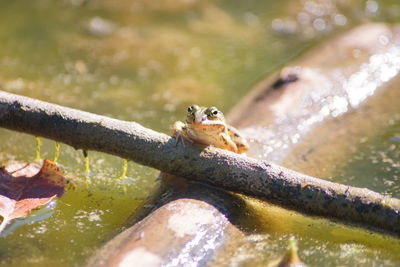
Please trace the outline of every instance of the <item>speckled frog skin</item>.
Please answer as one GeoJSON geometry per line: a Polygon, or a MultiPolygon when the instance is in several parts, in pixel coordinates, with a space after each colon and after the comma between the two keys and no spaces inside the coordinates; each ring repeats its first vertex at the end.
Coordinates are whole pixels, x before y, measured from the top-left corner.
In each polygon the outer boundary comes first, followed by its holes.
{"type": "Polygon", "coordinates": [[[197,105],[188,106],[187,113],[186,122],[176,121],[172,127],[172,134],[176,137],[178,142],[182,140],[183,144],[187,140],[193,143],[198,143],[206,145],[210,145],[237,153],[245,153],[248,149],[248,145],[245,138],[241,136],[237,129],[227,124],[225,121],[223,113],[214,107],[201,107],[197,105]]]}

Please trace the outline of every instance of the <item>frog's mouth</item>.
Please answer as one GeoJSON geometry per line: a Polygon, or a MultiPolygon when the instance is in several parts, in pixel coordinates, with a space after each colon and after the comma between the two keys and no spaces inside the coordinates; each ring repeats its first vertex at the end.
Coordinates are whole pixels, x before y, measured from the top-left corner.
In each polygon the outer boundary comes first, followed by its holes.
{"type": "Polygon", "coordinates": [[[194,123],[201,123],[207,120],[207,115],[204,115],[200,116],[195,116],[194,123]]]}

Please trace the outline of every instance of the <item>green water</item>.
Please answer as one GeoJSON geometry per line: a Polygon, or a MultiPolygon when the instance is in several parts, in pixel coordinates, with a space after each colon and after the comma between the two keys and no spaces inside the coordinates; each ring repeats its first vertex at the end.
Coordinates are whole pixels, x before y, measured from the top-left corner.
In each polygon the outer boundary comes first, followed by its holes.
{"type": "Polygon", "coordinates": [[[340,165],[334,175],[336,181],[354,185],[360,187],[367,187],[379,192],[398,198],[400,197],[400,141],[399,137],[400,131],[400,110],[397,114],[397,120],[393,119],[387,122],[386,127],[381,129],[377,134],[368,138],[362,138],[359,146],[352,156],[340,165]]]}
{"type": "MultiPolygon", "coordinates": [[[[25,1],[0,1],[0,89],[120,119],[136,121],[155,130],[167,132],[172,122],[183,117],[186,106],[195,103],[202,105],[215,105],[226,112],[253,86],[266,75],[302,53],[332,32],[313,32],[307,38],[299,34],[280,34],[271,30],[271,23],[275,18],[295,16],[293,12],[301,4],[290,1],[216,1],[126,1],[43,0],[25,1]]],[[[157,187],[157,171],[129,162],[127,177],[121,180],[124,162],[120,158],[89,151],[90,168],[88,189],[85,184],[85,163],[82,152],[61,144],[58,163],[77,189],[67,189],[64,196],[26,218],[13,221],[2,234],[0,242],[0,263],[9,266],[81,266],[94,250],[120,230],[124,223],[157,187]]],[[[35,137],[0,129],[0,162],[4,163],[9,160],[30,161],[35,160],[35,137]]],[[[331,246],[346,246],[346,239],[341,239],[330,246],[315,237],[309,237],[306,229],[295,232],[306,241],[299,248],[309,252],[301,254],[307,262],[317,263],[323,254],[310,252],[315,247],[328,251],[339,251],[331,246]]],[[[54,159],[55,143],[49,140],[42,140],[42,158],[54,159]]],[[[385,1],[385,8],[370,19],[378,20],[387,15],[390,21],[399,21],[398,17],[386,14],[396,2],[385,1]]],[[[285,246],[285,234],[294,230],[277,231],[283,236],[274,236],[275,227],[265,229],[279,245],[285,246]]],[[[355,1],[350,10],[364,10],[364,1],[355,1]]],[[[358,21],[358,18],[348,17],[347,25],[358,21]]],[[[276,249],[263,251],[268,255],[280,252],[276,249]]],[[[374,263],[382,262],[386,252],[381,252],[382,257],[378,257],[374,263]]],[[[346,27],[336,25],[332,33],[346,27]]],[[[326,238],[335,240],[335,234],[326,238]]],[[[333,262],[335,257],[327,259],[333,262]]]]}

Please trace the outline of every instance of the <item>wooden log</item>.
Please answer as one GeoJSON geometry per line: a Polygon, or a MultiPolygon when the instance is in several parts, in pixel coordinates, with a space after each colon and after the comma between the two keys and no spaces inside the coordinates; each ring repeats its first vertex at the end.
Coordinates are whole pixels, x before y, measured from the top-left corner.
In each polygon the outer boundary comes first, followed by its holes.
{"type": "Polygon", "coordinates": [[[174,266],[192,266],[204,265],[212,259],[214,255],[229,239],[236,240],[243,238],[243,234],[237,229],[229,223],[225,216],[218,211],[215,207],[203,201],[188,199],[181,199],[169,203],[156,210],[144,219],[119,235],[111,241],[106,244],[89,263],[88,266],[94,266],[98,267],[103,266],[163,266],[167,264],[174,266]]]}

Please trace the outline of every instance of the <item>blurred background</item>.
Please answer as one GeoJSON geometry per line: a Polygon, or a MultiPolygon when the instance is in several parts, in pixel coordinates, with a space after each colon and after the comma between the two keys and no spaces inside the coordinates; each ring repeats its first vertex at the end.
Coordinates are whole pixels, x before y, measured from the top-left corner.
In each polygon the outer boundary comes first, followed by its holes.
{"type": "MultiPolygon", "coordinates": [[[[400,4],[398,0],[365,1],[323,0],[247,0],[239,1],[217,0],[168,0],[160,1],[138,0],[29,0],[0,1],[0,89],[54,103],[124,120],[134,121],[158,131],[169,133],[169,127],[175,121],[184,119],[187,106],[193,104],[216,106],[226,113],[258,82],[327,38],[366,21],[400,22],[400,4]]],[[[120,179],[124,159],[89,151],[90,167],[90,184],[88,189],[84,186],[85,168],[82,152],[62,144],[59,164],[77,189],[67,191],[63,197],[25,219],[16,220],[1,234],[0,249],[0,263],[7,266],[81,266],[93,251],[113,235],[156,188],[158,171],[129,162],[127,177],[120,179]]],[[[383,263],[394,266],[400,262],[398,245],[397,241],[380,239],[381,250],[342,240],[336,243],[334,234],[330,234],[331,241],[300,233],[302,256],[307,263],[335,267],[338,259],[341,264],[359,266],[366,264],[377,266],[383,263]],[[398,247],[387,250],[383,248],[389,243],[398,247]]],[[[35,137],[1,129],[0,160],[2,164],[10,160],[33,161],[35,157],[35,137]]],[[[267,232],[269,241],[273,240],[268,249],[264,247],[266,255],[280,254],[286,246],[285,236],[267,232]]],[[[54,141],[42,140],[42,158],[54,158],[54,141]]],[[[354,170],[347,170],[345,165],[343,177],[354,170]]]]}

